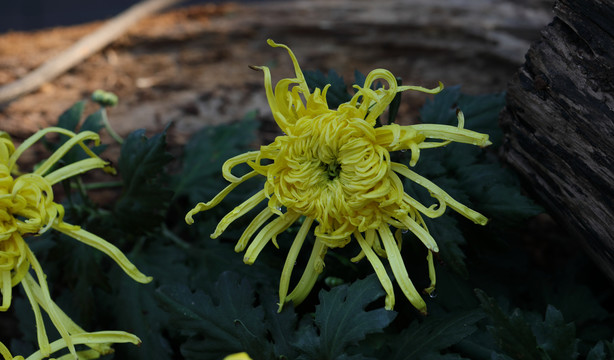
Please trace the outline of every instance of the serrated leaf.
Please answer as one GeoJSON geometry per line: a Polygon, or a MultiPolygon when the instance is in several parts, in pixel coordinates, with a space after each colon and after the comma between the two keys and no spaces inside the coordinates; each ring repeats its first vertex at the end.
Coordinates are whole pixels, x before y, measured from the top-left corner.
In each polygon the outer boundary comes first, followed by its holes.
{"type": "MultiPolygon", "coordinates": [[[[403,92],[398,92],[393,99],[389,106],[388,123],[389,124],[391,124],[395,122],[399,109],[401,103],[402,93],[403,92]]],[[[402,85],[402,81],[401,78],[397,77],[396,79],[398,87],[402,85]]]]}
{"type": "Polygon", "coordinates": [[[430,233],[436,241],[440,250],[439,254],[444,265],[463,278],[467,279],[469,275],[465,262],[466,257],[461,247],[466,244],[465,238],[457,226],[458,222],[453,218],[447,215],[443,215],[436,219],[424,218],[430,233]]]}
{"type": "Polygon", "coordinates": [[[319,295],[320,304],[316,306],[315,318],[314,320],[319,330],[319,337],[310,339],[307,343],[304,339],[297,346],[307,353],[308,358],[328,359],[332,360],[337,359],[345,353],[348,347],[355,345],[369,334],[382,332],[385,327],[389,325],[396,316],[395,312],[381,308],[369,311],[365,311],[366,306],[382,296],[384,292],[376,276],[372,275],[362,280],[358,280],[350,285],[340,285],[328,291],[321,291],[319,295]]]}
{"type": "Polygon", "coordinates": [[[85,105],[85,101],[79,101],[59,116],[57,126],[73,132],[75,131],[79,123],[83,113],[85,105]]]}
{"type": "Polygon", "coordinates": [[[487,328],[495,340],[498,347],[506,354],[515,359],[548,359],[548,355],[539,350],[536,338],[531,329],[529,324],[523,316],[520,311],[516,310],[510,315],[505,314],[493,298],[488,297],[483,291],[476,289],[476,294],[481,303],[482,308],[489,316],[493,324],[487,328]]]}
{"type": "Polygon", "coordinates": [[[174,283],[181,279],[186,279],[189,274],[189,270],[185,263],[186,255],[184,249],[179,249],[174,246],[163,244],[159,241],[150,241],[146,247],[136,254],[131,254],[130,260],[144,273],[154,278],[154,284],[140,284],[135,282],[115,266],[111,274],[111,282],[114,287],[113,298],[107,300],[113,305],[118,329],[128,329],[139,337],[143,342],[140,347],[128,346],[117,347],[117,358],[126,359],[170,359],[173,353],[169,340],[164,335],[164,329],[168,329],[169,314],[155,301],[157,284],[174,283]]]}
{"type": "Polygon", "coordinates": [[[607,358],[603,341],[599,341],[589,352],[587,355],[586,360],[604,360],[607,358]]]}
{"type": "Polygon", "coordinates": [[[157,134],[150,138],[146,138],[144,130],[135,130],[124,141],[118,163],[118,168],[124,184],[124,190],[122,195],[115,205],[115,214],[118,220],[127,231],[138,233],[149,230],[154,227],[158,226],[164,217],[172,192],[164,187],[161,182],[161,177],[164,173],[164,167],[172,158],[170,154],[165,151],[166,143],[166,129],[162,134],[157,134]]]}
{"type": "MultiPolygon", "coordinates": [[[[474,324],[486,316],[479,309],[466,312],[451,313],[441,316],[432,315],[428,317],[421,323],[414,321],[407,329],[400,333],[397,339],[393,354],[390,359],[397,360],[440,359],[446,359],[440,352],[457,343],[473,333],[478,329],[474,324]]],[[[449,359],[459,358],[461,357],[452,357],[449,359]]]]}
{"type": "Polygon", "coordinates": [[[315,88],[324,89],[324,87],[330,84],[326,97],[328,105],[330,109],[337,109],[342,104],[351,100],[352,96],[348,92],[347,87],[342,76],[338,75],[334,70],[330,70],[326,76],[321,71],[305,71],[304,75],[310,91],[314,91],[315,88]]]}
{"type": "MultiPolygon", "coordinates": [[[[84,124],[77,130],[80,121],[84,111],[85,101],[79,101],[61,115],[58,120],[57,126],[74,132],[81,132],[87,130],[97,132],[101,129],[95,127],[98,116],[99,118],[98,112],[93,114],[89,115],[84,124]]],[[[70,164],[89,157],[80,147],[75,146],[66,153],[62,158],[62,164],[70,164]]],[[[53,143],[43,140],[47,147],[52,151],[54,151],[67,141],[70,137],[60,134],[58,137],[58,141],[53,143]]],[[[90,148],[96,154],[100,154],[105,150],[107,146],[103,144],[96,146],[90,148]]]]}
{"type": "Polygon", "coordinates": [[[489,138],[495,148],[501,144],[503,134],[498,124],[499,114],[505,105],[505,92],[492,94],[474,95],[461,94],[458,100],[458,107],[464,112],[466,123],[465,127],[474,131],[489,134],[489,138]]]}
{"type": "Polygon", "coordinates": [[[137,283],[124,274],[117,274],[115,287],[119,289],[115,298],[113,315],[117,322],[117,327],[132,332],[142,340],[142,345],[138,347],[132,346],[122,346],[116,348],[117,358],[148,360],[153,359],[170,359],[173,352],[170,343],[163,335],[161,330],[168,320],[168,316],[158,305],[155,301],[155,289],[152,284],[145,285],[137,283]]]}
{"type": "Polygon", "coordinates": [[[462,94],[460,85],[446,88],[438,94],[434,96],[433,100],[427,100],[420,112],[422,122],[427,123],[453,125],[457,125],[456,109],[462,110],[465,116],[465,128],[475,131],[489,134],[490,140],[496,148],[501,142],[502,133],[498,125],[498,119],[499,113],[505,104],[505,93],[478,95],[472,95],[462,94]]]}
{"type": "Polygon", "coordinates": [[[354,75],[355,81],[354,79],[354,84],[360,86],[358,87],[363,87],[365,83],[366,79],[366,76],[359,71],[357,70],[355,70],[354,75]]]}
{"type": "Polygon", "coordinates": [[[545,321],[536,323],[532,328],[537,340],[539,347],[547,352],[552,359],[574,359],[578,356],[577,349],[578,341],[575,334],[575,325],[572,323],[565,323],[561,312],[549,304],[546,311],[545,321]]]}
{"type": "Polygon", "coordinates": [[[103,119],[105,115],[104,114],[105,110],[101,108],[97,111],[89,115],[84,121],[80,128],[80,131],[91,131],[97,133],[104,127],[103,119]]]}
{"type": "Polygon", "coordinates": [[[187,359],[209,359],[214,360],[221,359],[228,354],[245,351],[255,360],[273,359],[273,350],[271,345],[267,340],[264,323],[264,312],[261,306],[254,306],[255,298],[253,289],[247,280],[241,279],[236,275],[228,272],[221,275],[214,288],[207,294],[201,291],[193,292],[185,286],[176,284],[163,286],[157,291],[157,298],[160,303],[170,314],[172,324],[184,334],[188,336],[188,340],[181,346],[182,355],[187,359]]]}
{"type": "Polygon", "coordinates": [[[221,169],[224,162],[228,159],[246,150],[248,145],[253,141],[259,123],[253,119],[247,119],[240,122],[205,128],[195,134],[184,148],[182,172],[172,179],[172,187],[175,192],[175,197],[182,196],[188,196],[188,200],[193,204],[210,199],[226,185],[221,175],[221,169]]]}
{"type": "Polygon", "coordinates": [[[460,86],[454,86],[450,87],[447,87],[439,93],[434,96],[433,99],[427,99],[424,105],[420,110],[420,118],[423,123],[452,125],[456,123],[456,110],[461,93],[460,92],[460,86]]]}
{"type": "Polygon", "coordinates": [[[475,202],[479,208],[479,210],[491,217],[507,223],[516,223],[529,217],[534,216],[543,212],[543,208],[537,205],[530,199],[520,193],[518,187],[500,184],[496,184],[486,188],[479,200],[475,202]]]}
{"type": "Polygon", "coordinates": [[[270,333],[273,344],[274,352],[277,359],[285,358],[288,359],[295,359],[298,354],[298,350],[292,346],[296,334],[295,330],[297,321],[297,316],[291,304],[286,304],[281,312],[277,313],[278,307],[277,305],[278,299],[266,293],[260,295],[265,299],[262,302],[265,313],[265,317],[267,324],[267,331],[270,333]]]}

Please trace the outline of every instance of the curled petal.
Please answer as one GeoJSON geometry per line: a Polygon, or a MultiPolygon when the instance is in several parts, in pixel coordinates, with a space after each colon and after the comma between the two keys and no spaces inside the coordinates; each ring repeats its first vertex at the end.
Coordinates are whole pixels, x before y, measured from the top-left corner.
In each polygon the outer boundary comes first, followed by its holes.
{"type": "Polygon", "coordinates": [[[416,290],[411,280],[410,279],[404,264],[397,244],[396,244],[388,226],[382,225],[378,230],[379,233],[385,248],[392,271],[399,286],[407,298],[417,310],[418,309],[421,313],[426,314],[426,305],[424,301],[416,290]]]}
{"type": "Polygon", "coordinates": [[[354,233],[354,234],[362,250],[372,266],[380,282],[386,293],[385,308],[388,310],[392,310],[395,303],[395,298],[392,283],[386,271],[382,262],[372,249],[373,240],[377,236],[375,230],[369,230],[366,232],[367,238],[366,240],[359,231],[354,233]]]}
{"type": "Polygon", "coordinates": [[[253,264],[257,257],[268,241],[275,238],[280,233],[285,230],[299,218],[300,214],[290,211],[289,211],[266,225],[259,233],[248,248],[244,257],[244,262],[247,264],[253,264]]]}
{"type": "Polygon", "coordinates": [[[285,261],[280,281],[279,294],[279,313],[282,309],[284,303],[285,304],[292,272],[298,256],[308,232],[312,226],[313,220],[312,218],[306,218],[302,225],[293,242],[285,261]]]}
{"type": "Polygon", "coordinates": [[[117,247],[103,239],[83,229],[75,229],[68,224],[70,226],[54,226],[55,229],[79,241],[104,253],[113,259],[124,271],[127,274],[136,281],[142,283],[147,283],[151,282],[153,278],[145,275],[138,270],[117,247]]]}
{"type": "Polygon", "coordinates": [[[185,219],[187,224],[194,224],[193,216],[198,213],[209,209],[219,204],[230,192],[244,181],[257,175],[257,172],[253,171],[241,177],[238,182],[234,182],[229,185],[219,193],[210,201],[206,203],[199,203],[191,210],[186,214],[185,219]]]}
{"type": "Polygon", "coordinates": [[[295,306],[301,303],[306,298],[313,287],[314,286],[318,276],[323,271],[324,265],[324,257],[327,251],[328,247],[322,243],[319,238],[316,238],[312,252],[307,265],[296,287],[286,298],[286,302],[292,301],[295,305],[295,306]]]}

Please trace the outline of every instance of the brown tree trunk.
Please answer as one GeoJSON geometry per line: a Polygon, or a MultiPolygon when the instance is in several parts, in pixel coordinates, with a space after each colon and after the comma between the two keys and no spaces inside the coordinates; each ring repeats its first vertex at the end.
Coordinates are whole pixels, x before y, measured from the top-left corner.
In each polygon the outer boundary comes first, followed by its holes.
{"type": "Polygon", "coordinates": [[[614,5],[611,0],[560,0],[555,5],[555,19],[543,31],[541,40],[533,45],[526,56],[526,62],[509,85],[507,107],[502,116],[501,124],[505,132],[504,156],[525,178],[541,201],[561,225],[577,236],[594,260],[610,278],[614,280],[614,5]]]}

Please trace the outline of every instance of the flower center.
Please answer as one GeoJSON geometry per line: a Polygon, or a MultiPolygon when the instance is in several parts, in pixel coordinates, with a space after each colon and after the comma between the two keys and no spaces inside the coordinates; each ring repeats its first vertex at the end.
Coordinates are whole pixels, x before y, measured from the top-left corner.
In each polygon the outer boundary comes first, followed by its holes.
{"type": "Polygon", "coordinates": [[[323,163],[324,170],[325,170],[328,175],[328,179],[332,181],[338,177],[341,171],[341,167],[339,163],[337,161],[333,161],[333,162],[326,164],[328,163],[323,163]]]}
{"type": "Polygon", "coordinates": [[[275,195],[285,207],[303,215],[316,219],[319,223],[317,235],[321,237],[341,238],[349,236],[357,227],[360,231],[370,228],[375,228],[388,217],[384,207],[402,202],[402,197],[398,198],[398,192],[389,190],[394,187],[388,151],[376,143],[374,129],[365,120],[345,116],[336,112],[330,112],[314,117],[303,117],[295,123],[292,134],[278,138],[277,145],[279,152],[270,168],[268,180],[273,187],[275,195]]]}

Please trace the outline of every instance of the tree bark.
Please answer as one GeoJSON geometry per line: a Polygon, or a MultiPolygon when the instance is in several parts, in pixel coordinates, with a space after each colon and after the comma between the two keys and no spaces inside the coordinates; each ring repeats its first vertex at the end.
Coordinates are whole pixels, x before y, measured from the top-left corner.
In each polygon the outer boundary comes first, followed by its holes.
{"type": "Polygon", "coordinates": [[[526,62],[509,84],[506,109],[502,115],[501,124],[506,134],[503,150],[506,160],[523,175],[543,204],[560,224],[576,235],[596,263],[614,282],[614,3],[610,0],[560,0],[555,5],[555,19],[543,31],[541,40],[532,46],[526,56],[526,62]]]}

